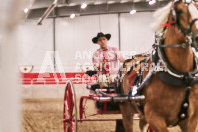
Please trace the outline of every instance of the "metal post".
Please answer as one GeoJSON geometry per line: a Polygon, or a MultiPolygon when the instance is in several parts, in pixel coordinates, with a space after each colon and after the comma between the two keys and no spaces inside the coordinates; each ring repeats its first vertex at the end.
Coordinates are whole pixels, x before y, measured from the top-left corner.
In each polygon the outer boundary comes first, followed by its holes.
{"type": "Polygon", "coordinates": [[[55,19],[57,18],[53,18],[53,44],[54,58],[54,71],[56,71],[56,52],[55,54],[56,48],[56,26],[55,28],[56,24],[56,20],[55,19]]]}
{"type": "Polygon", "coordinates": [[[121,42],[120,38],[121,40],[120,27],[120,13],[118,13],[118,37],[119,41],[118,39],[119,45],[119,50],[121,50],[121,42]]]}
{"type": "Polygon", "coordinates": [[[58,0],[54,0],[54,1],[48,8],[43,15],[39,20],[38,25],[42,25],[42,21],[49,16],[49,14],[53,11],[56,6],[58,0]]]}

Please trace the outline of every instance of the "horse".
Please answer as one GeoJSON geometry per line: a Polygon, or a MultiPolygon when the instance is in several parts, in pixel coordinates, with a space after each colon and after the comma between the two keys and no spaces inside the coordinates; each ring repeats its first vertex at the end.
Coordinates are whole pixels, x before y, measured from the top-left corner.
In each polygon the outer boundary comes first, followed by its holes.
{"type": "MultiPolygon", "coordinates": [[[[140,94],[145,96],[145,99],[141,101],[129,101],[120,103],[120,108],[122,115],[124,127],[126,132],[133,132],[133,115],[137,110],[140,114],[140,122],[139,126],[141,131],[145,131],[146,125],[148,125],[156,132],[168,132],[168,127],[174,126],[178,125],[183,132],[195,132],[198,119],[198,83],[196,75],[197,71],[197,65],[194,53],[191,46],[197,47],[198,33],[198,26],[197,22],[198,14],[197,8],[198,6],[194,0],[173,0],[165,6],[159,9],[153,15],[156,20],[151,26],[158,35],[159,37],[154,46],[155,51],[159,52],[156,57],[150,58],[146,61],[147,63],[141,74],[143,82],[146,78],[148,80],[143,87],[141,84],[133,86],[135,82],[131,82],[134,78],[134,74],[140,75],[140,70],[142,64],[137,64],[146,58],[145,56],[141,55],[131,59],[124,63],[123,68],[130,69],[127,73],[121,72],[124,76],[120,84],[121,93],[131,95],[131,91],[136,87],[140,94]],[[154,59],[156,58],[160,63],[162,70],[151,71],[151,65],[154,59]],[[138,69],[137,65],[140,65],[139,69],[138,69]],[[134,67],[134,61],[136,65],[134,67]],[[142,86],[140,90],[138,89],[142,86]]],[[[156,56],[155,52],[150,56],[156,56]]]]}

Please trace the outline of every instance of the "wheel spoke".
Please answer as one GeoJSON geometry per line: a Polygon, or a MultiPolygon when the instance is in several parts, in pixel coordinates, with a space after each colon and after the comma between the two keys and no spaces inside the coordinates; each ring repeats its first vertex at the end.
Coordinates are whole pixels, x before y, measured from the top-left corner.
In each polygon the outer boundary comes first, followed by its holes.
{"type": "Polygon", "coordinates": [[[76,115],[77,115],[76,101],[75,92],[71,81],[69,81],[66,86],[65,92],[64,103],[63,117],[64,119],[64,132],[76,132],[77,126],[77,119],[76,115]]]}

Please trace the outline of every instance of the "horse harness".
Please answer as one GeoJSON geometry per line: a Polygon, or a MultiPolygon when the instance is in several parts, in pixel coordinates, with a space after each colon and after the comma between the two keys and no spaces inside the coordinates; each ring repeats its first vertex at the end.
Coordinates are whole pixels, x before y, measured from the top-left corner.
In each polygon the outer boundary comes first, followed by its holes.
{"type": "MultiPolygon", "coordinates": [[[[151,79],[154,74],[156,74],[161,81],[167,84],[174,86],[183,86],[186,88],[185,93],[185,97],[181,105],[181,109],[179,113],[178,114],[178,118],[179,118],[178,122],[173,125],[174,126],[178,124],[181,121],[187,118],[188,117],[189,99],[191,88],[194,84],[198,84],[198,59],[193,51],[194,59],[194,71],[190,72],[180,72],[171,67],[165,55],[164,51],[162,47],[159,46],[163,44],[162,43],[158,45],[154,44],[153,47],[152,53],[148,54],[140,54],[133,56],[131,60],[136,57],[140,56],[144,56],[146,58],[142,60],[137,62],[129,69],[128,70],[126,74],[129,74],[136,66],[141,65],[139,69],[136,74],[137,74],[130,89],[129,88],[128,96],[141,96],[142,94],[143,89],[149,84],[151,79]],[[151,61],[150,65],[152,65],[152,67],[144,78],[143,77],[143,73],[149,61],[151,61]]],[[[144,108],[142,104],[141,105],[141,100],[137,100],[136,103],[141,113],[144,114],[144,108]]],[[[116,86],[120,88],[118,89],[122,89],[120,83],[116,86]]],[[[119,76],[122,74],[118,73],[120,74],[119,76]]],[[[119,82],[120,82],[121,81],[116,81],[119,82]]]]}
{"type": "MultiPolygon", "coordinates": [[[[191,23],[188,20],[188,25],[189,29],[187,29],[186,33],[181,27],[180,29],[179,23],[177,18],[177,14],[174,7],[174,4],[181,1],[182,0],[176,0],[173,4],[172,12],[174,23],[170,24],[170,26],[175,25],[176,25],[179,31],[185,36],[186,36],[186,43],[170,45],[164,45],[164,42],[165,38],[163,38],[166,27],[164,28],[163,32],[156,37],[156,41],[154,45],[153,43],[153,48],[152,53],[146,55],[144,54],[139,54],[135,56],[132,57],[132,59],[138,56],[145,56],[145,59],[141,60],[134,64],[131,68],[126,74],[131,72],[130,71],[135,67],[138,65],[142,64],[137,74],[132,86],[128,94],[130,96],[137,96],[142,95],[142,91],[149,83],[152,77],[152,75],[157,74],[158,78],[163,82],[170,85],[175,86],[183,86],[186,88],[185,93],[185,97],[181,105],[181,109],[179,113],[178,114],[178,119],[179,119],[173,126],[177,125],[179,122],[187,118],[188,117],[189,99],[191,88],[194,84],[198,84],[198,59],[195,54],[195,51],[193,51],[194,63],[194,70],[190,72],[181,72],[174,69],[170,64],[167,58],[163,49],[166,48],[185,48],[193,46],[193,42],[191,28],[192,26],[198,19],[194,19],[191,23]],[[149,71],[143,80],[143,73],[145,69],[146,65],[150,60],[151,62],[150,66],[151,65],[155,66],[151,69],[149,69],[149,71]]],[[[138,107],[142,114],[144,114],[144,108],[142,104],[141,106],[141,101],[136,101],[136,103],[138,107]]],[[[189,12],[187,17],[189,18],[189,12]]]]}

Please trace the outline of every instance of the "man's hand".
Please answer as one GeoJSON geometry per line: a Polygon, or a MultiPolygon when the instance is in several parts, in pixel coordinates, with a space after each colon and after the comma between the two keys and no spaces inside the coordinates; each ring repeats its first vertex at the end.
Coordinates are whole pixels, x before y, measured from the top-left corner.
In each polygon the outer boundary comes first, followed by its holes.
{"type": "Polygon", "coordinates": [[[97,72],[98,71],[104,68],[106,64],[106,61],[104,59],[103,62],[99,64],[94,64],[94,68],[97,72]]]}
{"type": "Polygon", "coordinates": [[[120,62],[124,63],[126,59],[125,60],[122,56],[120,59],[120,62]]]}
{"type": "Polygon", "coordinates": [[[102,64],[102,68],[104,68],[106,64],[106,60],[103,60],[102,64]]]}

